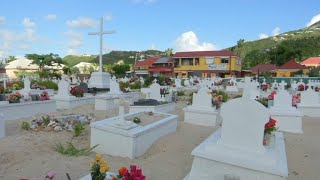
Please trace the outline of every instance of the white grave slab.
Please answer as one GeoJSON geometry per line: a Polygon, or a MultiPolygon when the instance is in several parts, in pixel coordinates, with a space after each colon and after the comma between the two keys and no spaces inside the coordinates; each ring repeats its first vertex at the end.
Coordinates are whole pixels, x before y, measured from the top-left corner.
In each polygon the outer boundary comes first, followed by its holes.
{"type": "Polygon", "coordinates": [[[269,114],[268,109],[256,101],[245,98],[237,98],[227,102],[223,105],[220,113],[223,119],[223,126],[192,151],[194,158],[190,173],[185,178],[185,180],[225,180],[225,176],[231,176],[246,180],[252,179],[259,180],[273,179],[271,180],[285,180],[288,176],[288,171],[283,134],[279,132],[275,133],[274,139],[273,143],[268,146],[263,146],[264,126],[269,119],[269,114]]]}
{"type": "MultiPolygon", "coordinates": [[[[154,142],[163,136],[175,132],[177,127],[177,116],[169,114],[154,112],[154,114],[161,114],[166,116],[162,119],[150,124],[143,126],[138,125],[134,126],[130,123],[130,126],[126,126],[127,121],[124,123],[117,117],[110,118],[92,123],[91,125],[91,147],[95,146],[96,144],[100,144],[93,150],[100,153],[107,154],[113,156],[128,157],[132,159],[142,156],[151,146],[154,142]]],[[[130,116],[134,116],[145,112],[132,112],[134,113],[125,114],[124,117],[130,116]]]]}
{"type": "Polygon", "coordinates": [[[212,97],[210,93],[209,95],[209,89],[206,87],[202,87],[197,93],[193,93],[193,101],[192,105],[188,106],[187,107],[183,109],[184,113],[184,122],[198,125],[209,126],[216,126],[220,123],[217,122],[217,116],[218,112],[217,112],[215,107],[212,106],[212,97]]]}
{"type": "Polygon", "coordinates": [[[283,84],[279,86],[279,91],[274,96],[274,104],[270,109],[270,113],[272,118],[274,118],[277,122],[277,126],[279,131],[282,131],[294,133],[303,133],[303,125],[302,121],[303,113],[299,110],[296,108],[292,106],[292,95],[291,95],[285,90],[283,90],[283,84]]]}
{"type": "Polygon", "coordinates": [[[297,104],[298,109],[302,111],[304,115],[311,117],[320,117],[320,108],[319,97],[319,93],[311,89],[313,88],[308,88],[306,91],[302,92],[301,93],[301,102],[297,104]]]}

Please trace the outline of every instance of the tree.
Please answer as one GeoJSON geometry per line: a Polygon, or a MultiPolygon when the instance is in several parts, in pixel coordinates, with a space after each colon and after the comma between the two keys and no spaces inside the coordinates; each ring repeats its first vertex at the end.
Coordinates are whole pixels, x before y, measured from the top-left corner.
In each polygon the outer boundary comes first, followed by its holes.
{"type": "Polygon", "coordinates": [[[45,54],[41,55],[37,54],[27,54],[24,56],[28,59],[32,60],[32,64],[35,64],[39,66],[39,71],[42,72],[45,66],[53,66],[54,64],[58,64],[56,65],[61,66],[62,63],[63,65],[62,59],[56,54],[51,53],[49,54],[45,54]]]}
{"type": "Polygon", "coordinates": [[[171,48],[169,48],[165,50],[165,52],[166,56],[171,57],[173,54],[173,49],[171,48]]]}
{"type": "Polygon", "coordinates": [[[69,67],[65,66],[66,67],[62,67],[64,68],[62,69],[64,74],[67,75],[71,74],[71,71],[69,67]]]}
{"type": "Polygon", "coordinates": [[[80,72],[79,68],[74,66],[75,67],[71,67],[70,70],[71,74],[79,74],[80,72]]]}
{"type": "Polygon", "coordinates": [[[8,56],[8,58],[6,58],[6,63],[9,63],[15,60],[17,60],[15,56],[8,56]]]}
{"type": "Polygon", "coordinates": [[[127,73],[125,72],[130,70],[130,66],[127,64],[123,64],[121,65],[115,65],[112,67],[112,71],[113,70],[115,75],[119,77],[119,76],[123,76],[127,73]]]}

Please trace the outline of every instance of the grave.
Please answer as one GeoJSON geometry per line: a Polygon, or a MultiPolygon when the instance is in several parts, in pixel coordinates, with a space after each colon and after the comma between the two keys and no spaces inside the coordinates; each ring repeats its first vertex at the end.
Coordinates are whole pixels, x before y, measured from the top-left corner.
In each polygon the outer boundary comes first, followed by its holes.
{"type": "Polygon", "coordinates": [[[303,133],[303,126],[302,121],[303,113],[299,110],[296,108],[292,106],[292,95],[288,94],[290,93],[283,88],[287,85],[286,84],[283,80],[279,85],[279,91],[274,96],[274,103],[270,110],[271,117],[275,119],[277,122],[278,130],[281,131],[295,133],[303,133]]]}
{"type": "Polygon", "coordinates": [[[154,112],[151,117],[148,112],[132,112],[127,114],[123,114],[123,111],[120,111],[118,116],[95,122],[90,124],[91,128],[91,147],[95,146],[96,144],[100,144],[93,150],[99,153],[106,154],[113,156],[127,157],[132,159],[137,158],[143,155],[151,146],[154,142],[163,136],[175,132],[177,127],[177,117],[178,116],[164,113],[154,112]],[[139,117],[141,121],[139,125],[131,121],[135,117],[139,117]]]}
{"type": "Polygon", "coordinates": [[[305,116],[314,117],[320,117],[320,109],[319,96],[318,92],[316,92],[311,88],[309,87],[306,91],[302,92],[301,93],[301,102],[297,104],[298,109],[302,111],[305,116]]]}
{"type": "Polygon", "coordinates": [[[117,81],[117,80],[115,76],[113,76],[110,81],[110,92],[108,92],[108,94],[112,94],[117,95],[122,94],[122,90],[121,92],[119,84],[117,81]]]}
{"type": "Polygon", "coordinates": [[[206,87],[202,87],[197,93],[193,93],[193,98],[192,105],[188,106],[187,107],[183,109],[184,113],[184,122],[198,125],[209,126],[216,126],[218,125],[217,118],[218,112],[217,112],[215,107],[212,107],[212,97],[210,93],[209,95],[209,89],[206,87]]]}
{"type": "Polygon", "coordinates": [[[181,80],[179,76],[177,76],[177,77],[174,82],[175,82],[175,87],[178,88],[182,88],[183,86],[181,84],[181,80]]]}
{"type": "Polygon", "coordinates": [[[239,91],[238,86],[238,84],[236,80],[234,79],[236,78],[231,78],[229,81],[229,85],[226,86],[226,91],[229,92],[238,92],[239,91]]]}
{"type": "Polygon", "coordinates": [[[264,131],[264,126],[269,120],[270,115],[267,109],[257,101],[244,98],[236,98],[225,103],[221,108],[221,115],[223,119],[222,127],[215,132],[191,152],[194,158],[191,171],[183,180],[224,180],[228,177],[234,177],[234,179],[249,180],[264,180],[268,179],[277,180],[285,180],[288,176],[288,171],[284,139],[282,132],[276,132],[272,138],[273,142],[266,146],[263,145],[264,131]]]}
{"type": "Polygon", "coordinates": [[[58,83],[58,94],[53,97],[52,99],[56,100],[57,108],[58,109],[70,109],[83,105],[90,104],[94,104],[95,102],[95,96],[87,94],[86,93],[84,97],[76,97],[71,95],[70,92],[70,85],[63,77],[58,83]]]}
{"type": "Polygon", "coordinates": [[[251,77],[245,77],[244,88],[243,92],[242,97],[244,97],[254,100],[259,98],[260,97],[260,93],[259,84],[258,82],[254,81],[251,82],[251,77]]]}

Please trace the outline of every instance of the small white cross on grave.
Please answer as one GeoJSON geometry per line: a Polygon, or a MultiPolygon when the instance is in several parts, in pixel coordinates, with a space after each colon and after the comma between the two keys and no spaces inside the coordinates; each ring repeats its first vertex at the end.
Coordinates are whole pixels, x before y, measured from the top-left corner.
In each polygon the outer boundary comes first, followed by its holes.
{"type": "Polygon", "coordinates": [[[285,90],[285,87],[287,84],[283,79],[280,84],[279,82],[279,86],[280,90],[285,90]]]}
{"type": "Polygon", "coordinates": [[[262,85],[266,85],[267,83],[266,84],[266,79],[264,77],[262,85]]]}
{"type": "Polygon", "coordinates": [[[155,78],[153,81],[153,83],[157,83],[157,79],[155,78]]]}

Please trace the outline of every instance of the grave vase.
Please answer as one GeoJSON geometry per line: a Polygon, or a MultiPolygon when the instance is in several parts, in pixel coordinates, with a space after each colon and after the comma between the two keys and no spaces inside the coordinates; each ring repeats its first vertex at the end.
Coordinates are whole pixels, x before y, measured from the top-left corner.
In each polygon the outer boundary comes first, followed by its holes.
{"type": "Polygon", "coordinates": [[[268,100],[268,107],[269,109],[272,105],[273,107],[274,101],[274,100],[268,100]]]}
{"type": "Polygon", "coordinates": [[[273,143],[274,145],[274,138],[275,134],[273,133],[269,134],[265,134],[264,137],[263,141],[263,145],[268,146],[272,145],[273,143]]]}

